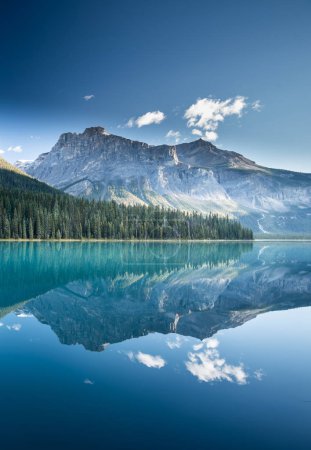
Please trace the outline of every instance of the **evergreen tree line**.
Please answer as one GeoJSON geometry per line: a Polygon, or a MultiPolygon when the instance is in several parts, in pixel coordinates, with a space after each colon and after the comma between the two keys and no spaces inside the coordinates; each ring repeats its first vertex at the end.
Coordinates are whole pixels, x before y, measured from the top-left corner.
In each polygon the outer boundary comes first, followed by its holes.
{"type": "Polygon", "coordinates": [[[90,201],[63,194],[55,190],[47,192],[0,188],[0,239],[143,239],[253,239],[253,234],[251,230],[242,226],[239,222],[213,214],[206,216],[195,213],[191,214],[173,210],[169,210],[155,206],[130,206],[120,205],[112,201],[90,201]]]}

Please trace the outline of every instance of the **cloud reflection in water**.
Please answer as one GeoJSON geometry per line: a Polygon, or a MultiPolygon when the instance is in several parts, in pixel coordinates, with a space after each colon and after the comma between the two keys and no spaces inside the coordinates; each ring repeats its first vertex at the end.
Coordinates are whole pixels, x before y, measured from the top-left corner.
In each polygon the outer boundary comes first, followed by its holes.
{"type": "Polygon", "coordinates": [[[201,381],[208,382],[225,380],[231,382],[235,382],[239,384],[246,384],[247,379],[247,375],[242,364],[235,366],[226,363],[225,359],[220,357],[220,354],[218,349],[219,341],[214,338],[202,340],[202,343],[193,346],[193,351],[188,353],[188,361],[185,362],[187,370],[201,381]]]}
{"type": "Polygon", "coordinates": [[[135,360],[144,365],[150,368],[155,368],[159,369],[164,367],[166,365],[166,361],[160,356],[159,355],[153,356],[153,355],[141,352],[136,353],[130,352],[126,355],[128,356],[130,360],[134,361],[135,360]]]}

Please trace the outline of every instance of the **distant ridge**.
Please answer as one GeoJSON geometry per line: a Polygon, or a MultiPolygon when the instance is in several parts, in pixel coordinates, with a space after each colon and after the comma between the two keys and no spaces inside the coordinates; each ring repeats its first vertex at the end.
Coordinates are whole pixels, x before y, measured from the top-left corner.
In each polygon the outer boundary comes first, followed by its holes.
{"type": "Polygon", "coordinates": [[[0,170],[6,170],[12,172],[17,173],[21,175],[25,175],[29,176],[24,171],[16,166],[11,164],[1,157],[0,158],[0,170]]]}
{"type": "Polygon", "coordinates": [[[22,171],[22,170],[11,164],[2,158],[0,158],[0,189],[4,190],[8,190],[17,189],[31,192],[54,193],[58,192],[56,189],[50,186],[43,182],[41,182],[22,171]]]}

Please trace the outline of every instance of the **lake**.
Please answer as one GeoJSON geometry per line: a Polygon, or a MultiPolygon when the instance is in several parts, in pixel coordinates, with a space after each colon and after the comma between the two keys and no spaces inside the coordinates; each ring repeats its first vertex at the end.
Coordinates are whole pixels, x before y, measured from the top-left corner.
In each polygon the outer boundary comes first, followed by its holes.
{"type": "Polygon", "coordinates": [[[27,243],[1,242],[0,247],[0,354],[1,448],[6,449],[208,449],[311,449],[311,243],[299,243],[27,243]]]}

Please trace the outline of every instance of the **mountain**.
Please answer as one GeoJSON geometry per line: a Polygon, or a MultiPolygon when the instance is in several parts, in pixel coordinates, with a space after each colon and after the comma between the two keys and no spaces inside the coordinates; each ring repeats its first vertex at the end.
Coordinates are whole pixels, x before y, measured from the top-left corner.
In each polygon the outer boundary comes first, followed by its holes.
{"type": "Polygon", "coordinates": [[[25,169],[32,165],[33,161],[34,160],[19,160],[15,162],[14,166],[18,169],[25,173],[25,169]]]}
{"type": "Polygon", "coordinates": [[[251,227],[255,232],[264,234],[268,237],[269,233],[288,234],[308,234],[311,229],[311,174],[300,173],[263,167],[235,152],[222,150],[210,143],[201,139],[193,142],[172,146],[167,145],[155,146],[110,134],[102,127],[87,128],[83,133],[63,133],[50,152],[41,154],[35,161],[23,163],[19,162],[15,165],[34,177],[68,193],[78,196],[94,199],[114,200],[119,203],[147,205],[151,204],[188,211],[198,211],[203,213],[216,212],[238,218],[243,224],[251,227]]]}
{"type": "Polygon", "coordinates": [[[24,191],[43,193],[57,193],[56,189],[30,176],[24,172],[19,168],[9,163],[0,157],[0,191],[7,190],[18,189],[24,191]]]}
{"type": "Polygon", "coordinates": [[[0,157],[0,170],[6,170],[11,172],[20,174],[25,175],[27,175],[21,170],[23,169],[18,168],[18,164],[13,165],[8,162],[4,159],[0,157]]]}
{"type": "Polygon", "coordinates": [[[100,201],[96,202],[78,198],[60,191],[21,172],[21,170],[13,167],[4,161],[0,161],[3,169],[0,169],[0,239],[81,239],[85,238],[92,239],[188,239],[253,239],[252,230],[244,227],[237,221],[215,215],[204,216],[197,214],[188,215],[184,212],[179,210],[162,210],[156,206],[147,207],[142,205],[135,206],[120,204],[110,201],[100,201]]]}

